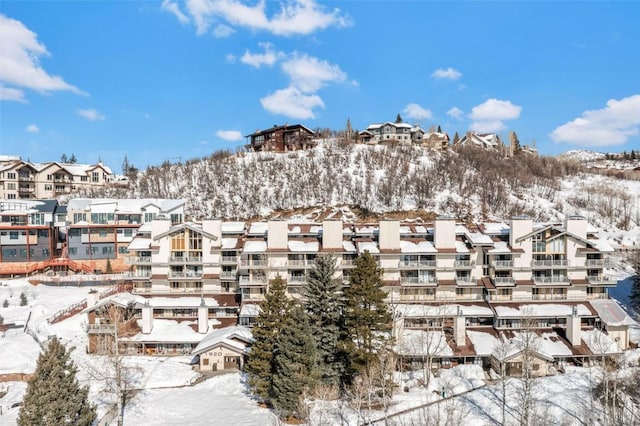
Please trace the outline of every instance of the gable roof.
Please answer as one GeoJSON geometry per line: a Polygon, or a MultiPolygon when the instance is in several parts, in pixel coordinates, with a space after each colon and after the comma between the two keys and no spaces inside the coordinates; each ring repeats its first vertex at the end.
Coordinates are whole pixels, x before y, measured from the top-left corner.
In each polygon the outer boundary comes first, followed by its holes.
{"type": "Polygon", "coordinates": [[[214,235],[204,231],[200,225],[193,223],[184,223],[171,227],[169,230],[155,236],[152,240],[158,240],[165,237],[188,229],[212,240],[215,241],[219,238],[214,235]]]}
{"type": "Polygon", "coordinates": [[[244,326],[238,325],[227,327],[213,330],[204,337],[192,352],[192,355],[198,355],[205,352],[221,343],[226,344],[240,350],[244,350],[244,347],[252,343],[253,339],[252,333],[250,329],[244,326]]]}

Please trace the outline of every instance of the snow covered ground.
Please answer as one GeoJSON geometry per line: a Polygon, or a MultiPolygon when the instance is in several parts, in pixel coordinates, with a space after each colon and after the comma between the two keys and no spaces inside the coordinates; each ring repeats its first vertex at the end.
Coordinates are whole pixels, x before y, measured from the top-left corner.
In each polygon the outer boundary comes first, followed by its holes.
{"type": "MultiPolygon", "coordinates": [[[[247,394],[243,376],[237,373],[214,377],[191,387],[200,375],[189,366],[190,357],[139,357],[127,357],[127,364],[134,372],[132,387],[141,389],[126,408],[125,419],[126,424],[180,424],[199,425],[212,424],[263,425],[276,424],[270,410],[262,408],[247,394]]],[[[112,393],[106,392],[104,383],[94,377],[105,369],[104,357],[86,355],[86,315],[79,314],[54,325],[46,323],[57,311],[82,300],[91,288],[84,287],[65,287],[33,286],[23,279],[2,281],[0,285],[0,312],[6,324],[15,323],[22,326],[0,334],[0,375],[16,373],[33,373],[41,349],[37,340],[43,342],[55,335],[73,349],[72,356],[79,369],[79,382],[90,385],[90,398],[97,404],[99,417],[108,412],[115,402],[112,393]],[[20,295],[23,291],[27,298],[27,306],[20,306],[20,295]],[[10,303],[7,308],[1,307],[5,298],[10,303]],[[25,325],[33,335],[22,332],[25,325]]],[[[404,373],[386,416],[429,403],[435,403],[428,409],[421,409],[391,418],[397,424],[423,424],[426,418],[434,420],[436,416],[464,415],[462,424],[476,425],[493,424],[501,419],[501,407],[496,401],[501,389],[499,385],[487,385],[485,374],[480,367],[467,365],[441,371],[429,381],[429,386],[424,388],[422,372],[404,373]],[[442,401],[443,390],[446,396],[465,393],[459,397],[442,401]]],[[[569,370],[567,374],[543,378],[537,381],[536,392],[539,410],[547,413],[552,420],[549,424],[578,424],[573,416],[584,410],[585,401],[591,402],[588,389],[594,374],[590,369],[576,368],[569,370]]],[[[312,424],[359,424],[365,415],[368,420],[383,418],[386,412],[376,411],[360,415],[351,408],[333,402],[317,401],[313,404],[312,424]]],[[[26,389],[25,382],[0,382],[0,414],[0,425],[14,425],[20,407],[14,405],[22,400],[26,389]]],[[[517,407],[517,380],[508,382],[509,407],[517,407]]],[[[638,363],[640,350],[624,353],[630,363],[638,363]]],[[[616,270],[620,279],[628,276],[630,271],[616,270]]],[[[634,332],[633,340],[638,341],[640,332],[634,332]]],[[[510,416],[516,416],[516,408],[512,408],[510,416]]]]}

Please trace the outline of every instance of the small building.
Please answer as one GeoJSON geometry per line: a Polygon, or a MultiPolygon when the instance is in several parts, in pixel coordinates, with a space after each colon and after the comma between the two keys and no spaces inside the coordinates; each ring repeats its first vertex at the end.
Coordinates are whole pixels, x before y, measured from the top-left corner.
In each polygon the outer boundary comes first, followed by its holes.
{"type": "Polygon", "coordinates": [[[247,349],[252,342],[252,334],[249,328],[238,325],[219,329],[211,332],[204,337],[192,353],[195,357],[192,363],[197,364],[200,371],[217,371],[233,369],[237,369],[242,370],[247,349]]]}
{"type": "Polygon", "coordinates": [[[316,142],[312,139],[317,135],[312,130],[301,124],[290,125],[286,124],[281,126],[275,125],[271,128],[263,130],[259,130],[245,137],[249,138],[249,142],[246,146],[247,149],[254,152],[265,151],[286,152],[304,149],[308,149],[314,146],[316,142]]]}

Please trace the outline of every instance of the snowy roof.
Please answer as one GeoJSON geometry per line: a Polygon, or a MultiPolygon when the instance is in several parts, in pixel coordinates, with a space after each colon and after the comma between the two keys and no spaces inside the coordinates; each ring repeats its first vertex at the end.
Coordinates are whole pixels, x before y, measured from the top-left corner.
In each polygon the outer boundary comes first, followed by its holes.
{"type": "Polygon", "coordinates": [[[129,307],[139,303],[144,305],[146,299],[144,297],[124,292],[126,293],[119,293],[112,295],[100,300],[93,306],[89,306],[82,312],[89,312],[106,305],[113,304],[122,307],[129,307]]]}
{"type": "Polygon", "coordinates": [[[138,233],[151,233],[152,229],[152,222],[150,221],[142,224],[138,229],[138,233]]]}
{"type": "Polygon", "coordinates": [[[238,339],[248,343],[252,341],[252,333],[250,329],[244,326],[238,325],[213,330],[204,337],[193,351],[192,354],[195,355],[205,352],[210,348],[222,342],[235,346],[242,350],[247,345],[232,339],[238,339]]]}
{"type": "Polygon", "coordinates": [[[395,311],[405,317],[426,317],[449,316],[456,316],[460,308],[462,315],[469,317],[480,317],[484,316],[491,317],[493,316],[493,312],[488,306],[474,305],[446,304],[447,305],[430,305],[408,304],[398,304],[395,311]]]}
{"type": "Polygon", "coordinates": [[[605,239],[589,239],[588,241],[594,245],[596,249],[602,252],[613,252],[615,251],[611,244],[605,239]]]}
{"type": "Polygon", "coordinates": [[[367,251],[372,254],[376,254],[379,253],[378,247],[377,246],[375,242],[369,241],[359,241],[358,243],[357,241],[358,251],[359,253],[363,253],[367,251]]]}
{"type": "Polygon", "coordinates": [[[488,234],[503,234],[501,235],[509,234],[511,228],[506,223],[502,222],[487,222],[483,223],[484,228],[484,232],[488,234]]]}
{"type": "MultiPolygon", "coordinates": [[[[498,317],[524,317],[528,316],[535,317],[556,317],[572,315],[574,305],[568,304],[561,304],[546,303],[542,304],[527,304],[519,305],[515,307],[511,306],[495,306],[494,308],[498,317]]],[[[590,310],[583,304],[578,304],[576,305],[579,316],[593,316],[590,310]]]]}
{"type": "Polygon", "coordinates": [[[144,207],[152,204],[158,206],[163,212],[171,211],[185,204],[185,200],[181,199],[100,199],[78,198],[69,199],[68,206],[68,210],[94,210],[94,206],[99,209],[103,209],[110,208],[111,204],[115,203],[117,210],[125,212],[141,212],[144,207]]]}
{"type": "Polygon", "coordinates": [[[492,238],[488,235],[483,234],[479,232],[468,232],[467,230],[466,235],[469,241],[473,244],[489,245],[493,244],[493,242],[492,238]]]}
{"type": "Polygon", "coordinates": [[[256,304],[243,304],[241,308],[239,316],[244,317],[257,317],[262,310],[261,311],[260,305],[256,304]]]}
{"type": "Polygon", "coordinates": [[[221,226],[221,229],[222,233],[240,233],[244,232],[245,227],[245,223],[243,222],[223,222],[221,226]]]}
{"type": "Polygon", "coordinates": [[[288,242],[288,247],[290,251],[295,252],[311,252],[315,253],[319,251],[319,242],[315,241],[306,242],[304,241],[298,241],[294,240],[288,242]]]}
{"type": "Polygon", "coordinates": [[[591,301],[591,304],[598,314],[601,320],[608,326],[613,326],[632,325],[636,324],[634,320],[627,315],[627,314],[614,299],[598,299],[591,301]]]}
{"type": "Polygon", "coordinates": [[[236,238],[222,238],[221,243],[221,249],[225,250],[226,249],[235,249],[237,246],[238,239],[236,238]]]}
{"type": "Polygon", "coordinates": [[[498,254],[511,253],[511,251],[509,248],[507,243],[502,241],[498,241],[494,243],[494,248],[488,250],[488,253],[493,254],[498,254]]]}
{"type": "Polygon", "coordinates": [[[158,308],[168,308],[172,307],[181,308],[194,308],[200,306],[203,300],[206,307],[218,307],[219,305],[218,301],[214,298],[188,297],[153,297],[144,299],[142,305],[144,305],[147,301],[151,307],[158,308]]]}
{"type": "Polygon", "coordinates": [[[456,248],[456,252],[459,253],[469,253],[469,251],[466,245],[466,244],[461,241],[455,241],[456,248]]]}
{"type": "Polygon", "coordinates": [[[494,351],[496,346],[499,344],[499,340],[493,335],[489,333],[471,330],[467,330],[466,333],[467,336],[472,343],[475,351],[477,355],[482,356],[487,356],[491,355],[494,351]]]}
{"type": "Polygon", "coordinates": [[[127,249],[131,251],[150,250],[150,246],[152,241],[151,238],[135,237],[130,243],[127,248],[127,249]]]}
{"type": "Polygon", "coordinates": [[[349,252],[354,253],[356,252],[356,248],[352,241],[343,241],[342,245],[345,252],[349,252]]]}
{"type": "Polygon", "coordinates": [[[587,330],[582,332],[581,337],[585,343],[594,354],[613,354],[622,352],[621,348],[618,345],[611,337],[597,329],[587,330]]]}
{"type": "Polygon", "coordinates": [[[255,222],[250,225],[249,232],[249,234],[259,235],[263,235],[267,233],[268,229],[268,223],[266,222],[255,222]]]}
{"type": "Polygon", "coordinates": [[[245,242],[243,252],[248,253],[259,253],[266,252],[267,248],[267,243],[264,241],[254,241],[250,240],[245,242]]]}
{"type": "Polygon", "coordinates": [[[424,355],[439,356],[453,356],[453,352],[447,343],[445,333],[441,330],[428,331],[420,330],[403,330],[398,339],[396,350],[399,355],[410,356],[420,356],[424,355]]]}
{"type": "Polygon", "coordinates": [[[437,251],[431,242],[425,241],[420,241],[416,243],[410,241],[402,240],[400,242],[400,249],[402,253],[436,253],[437,251]]]}
{"type": "MultiPolygon", "coordinates": [[[[161,342],[168,343],[172,342],[181,343],[193,343],[198,342],[205,336],[196,332],[190,325],[197,323],[194,321],[185,321],[179,322],[175,320],[159,319],[154,319],[152,325],[151,333],[139,333],[129,338],[120,338],[123,340],[128,340],[138,342],[161,342]]],[[[138,325],[141,329],[142,320],[137,320],[138,325]]]]}

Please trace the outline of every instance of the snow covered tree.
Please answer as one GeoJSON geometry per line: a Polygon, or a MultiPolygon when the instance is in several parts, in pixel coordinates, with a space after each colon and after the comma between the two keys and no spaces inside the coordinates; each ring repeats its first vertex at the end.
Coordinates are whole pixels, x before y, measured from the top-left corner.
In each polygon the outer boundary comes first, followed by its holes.
{"type": "Polygon", "coordinates": [[[270,286],[261,307],[261,311],[257,318],[253,331],[254,342],[248,357],[245,369],[249,377],[249,383],[254,393],[267,401],[270,397],[273,383],[274,359],[277,347],[277,340],[285,320],[290,314],[290,303],[286,293],[286,282],[278,275],[270,286]]]}
{"type": "Polygon", "coordinates": [[[23,292],[21,292],[20,297],[20,306],[25,306],[28,304],[28,300],[26,294],[23,292]]]}
{"type": "Polygon", "coordinates": [[[283,321],[282,327],[278,336],[276,345],[277,349],[274,359],[274,370],[271,397],[271,401],[275,409],[279,411],[281,415],[287,417],[293,415],[300,419],[302,403],[301,398],[308,390],[313,383],[315,375],[313,371],[316,363],[316,348],[306,313],[301,306],[295,306],[283,321]]]}
{"type": "Polygon", "coordinates": [[[305,308],[309,317],[309,321],[317,352],[317,369],[322,382],[329,385],[337,384],[343,368],[338,355],[338,344],[340,337],[343,305],[342,294],[342,284],[340,278],[335,278],[336,268],[336,259],[332,256],[318,256],[315,261],[314,267],[308,273],[304,287],[305,308]]]}
{"type": "Polygon", "coordinates": [[[17,420],[18,426],[49,425],[91,425],[97,416],[95,408],[88,400],[88,387],[80,387],[76,377],[77,369],[70,357],[70,351],[57,339],[51,339],[44,353],[39,356],[35,373],[29,381],[26,394],[17,420]]]}
{"type": "Polygon", "coordinates": [[[346,382],[350,381],[351,375],[356,374],[375,361],[378,353],[389,345],[391,339],[390,334],[392,317],[384,301],[387,295],[383,288],[382,269],[378,267],[376,260],[367,250],[366,251],[355,259],[355,266],[350,276],[349,286],[344,289],[345,298],[344,317],[344,328],[342,337],[341,346],[345,353],[348,364],[346,382]]]}

